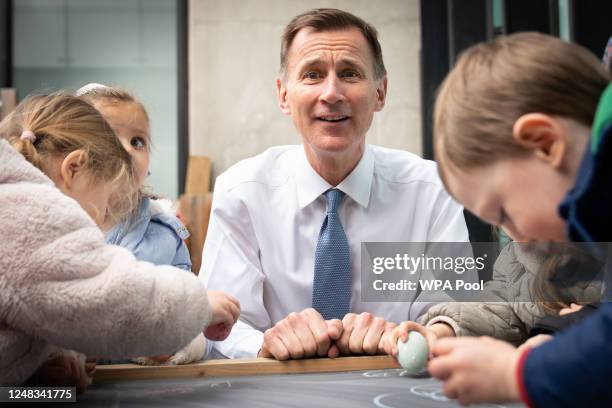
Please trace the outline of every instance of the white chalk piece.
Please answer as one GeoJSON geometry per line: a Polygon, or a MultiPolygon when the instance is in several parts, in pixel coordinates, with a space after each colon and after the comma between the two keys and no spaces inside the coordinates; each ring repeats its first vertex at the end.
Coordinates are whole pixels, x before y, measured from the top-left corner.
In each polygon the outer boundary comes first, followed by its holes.
{"type": "Polygon", "coordinates": [[[415,375],[422,371],[426,365],[429,351],[426,339],[418,332],[414,331],[410,331],[408,338],[408,341],[404,343],[401,339],[398,339],[397,345],[398,351],[398,361],[399,363],[405,371],[405,375],[415,375]]]}

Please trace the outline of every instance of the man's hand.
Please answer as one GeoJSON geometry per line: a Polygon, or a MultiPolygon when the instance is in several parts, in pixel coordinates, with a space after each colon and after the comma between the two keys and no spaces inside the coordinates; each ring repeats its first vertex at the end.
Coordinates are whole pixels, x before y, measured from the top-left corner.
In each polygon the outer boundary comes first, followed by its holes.
{"type": "Polygon", "coordinates": [[[339,319],[325,321],[318,311],[312,308],[308,308],[298,313],[293,312],[264,333],[264,342],[259,353],[259,357],[274,358],[278,360],[299,359],[317,356],[322,357],[327,356],[333,358],[338,355],[338,350],[333,345],[333,341],[337,340],[342,335],[342,324],[339,319]]]}
{"type": "Polygon", "coordinates": [[[392,330],[394,324],[386,322],[383,318],[374,316],[370,313],[365,312],[358,315],[354,313],[350,313],[345,316],[342,321],[343,330],[342,335],[335,343],[338,348],[341,355],[362,354],[367,354],[372,355],[384,352],[382,340],[384,332],[392,330]]]}
{"type": "Polygon", "coordinates": [[[435,357],[428,363],[428,370],[431,375],[445,382],[443,390],[446,396],[457,400],[463,405],[488,402],[495,403],[519,401],[520,397],[516,376],[517,365],[521,352],[508,343],[487,337],[476,338],[461,337],[457,338],[444,338],[436,341],[433,351],[435,357]]]}
{"type": "Polygon", "coordinates": [[[75,387],[78,394],[83,393],[91,383],[93,374],[95,371],[95,361],[89,360],[85,361],[85,356],[79,353],[72,351],[63,351],[44,363],[35,374],[35,383],[40,386],[59,387],[75,387]]]}
{"type": "Polygon", "coordinates": [[[206,338],[217,341],[223,340],[228,337],[234,324],[235,324],[240,315],[240,305],[238,300],[231,296],[219,291],[213,291],[209,290],[207,293],[210,306],[212,310],[212,317],[207,328],[203,332],[206,338]]]}

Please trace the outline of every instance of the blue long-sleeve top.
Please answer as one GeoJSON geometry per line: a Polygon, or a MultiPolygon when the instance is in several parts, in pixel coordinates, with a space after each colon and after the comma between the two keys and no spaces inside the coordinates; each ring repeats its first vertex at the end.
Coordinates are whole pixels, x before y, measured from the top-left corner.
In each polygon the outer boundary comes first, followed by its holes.
{"type": "Polygon", "coordinates": [[[105,239],[107,243],[123,247],[131,251],[138,260],[147,261],[157,265],[171,265],[190,272],[192,266],[188,250],[183,240],[189,236],[187,229],[173,214],[163,210],[160,204],[148,198],[143,198],[135,214],[125,221],[116,225],[106,233],[105,239]]]}

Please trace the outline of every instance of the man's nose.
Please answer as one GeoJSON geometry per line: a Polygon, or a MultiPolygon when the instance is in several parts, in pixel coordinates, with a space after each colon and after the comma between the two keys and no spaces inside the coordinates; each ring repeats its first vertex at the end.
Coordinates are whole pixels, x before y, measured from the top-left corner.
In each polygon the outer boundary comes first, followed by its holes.
{"type": "Polygon", "coordinates": [[[335,74],[331,74],[326,77],[324,84],[324,88],[320,96],[320,100],[329,104],[335,104],[345,100],[344,92],[343,87],[338,78],[335,74]]]}

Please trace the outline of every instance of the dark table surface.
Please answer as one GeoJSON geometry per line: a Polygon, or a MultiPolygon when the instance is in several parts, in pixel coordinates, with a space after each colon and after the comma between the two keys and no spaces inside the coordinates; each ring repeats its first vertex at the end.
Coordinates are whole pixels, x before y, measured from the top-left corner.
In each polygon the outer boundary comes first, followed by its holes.
{"type": "MultiPolygon", "coordinates": [[[[425,377],[417,378],[400,376],[401,369],[378,370],[328,373],[271,375],[204,378],[176,378],[149,380],[134,380],[92,386],[86,393],[78,398],[78,406],[105,407],[245,407],[251,408],[266,407],[337,407],[377,407],[381,408],[402,407],[449,407],[458,406],[457,402],[447,399],[442,392],[442,383],[434,379],[425,377]]],[[[498,407],[503,405],[481,405],[489,407],[498,407]]],[[[519,405],[504,405],[509,407],[519,405]]]]}

